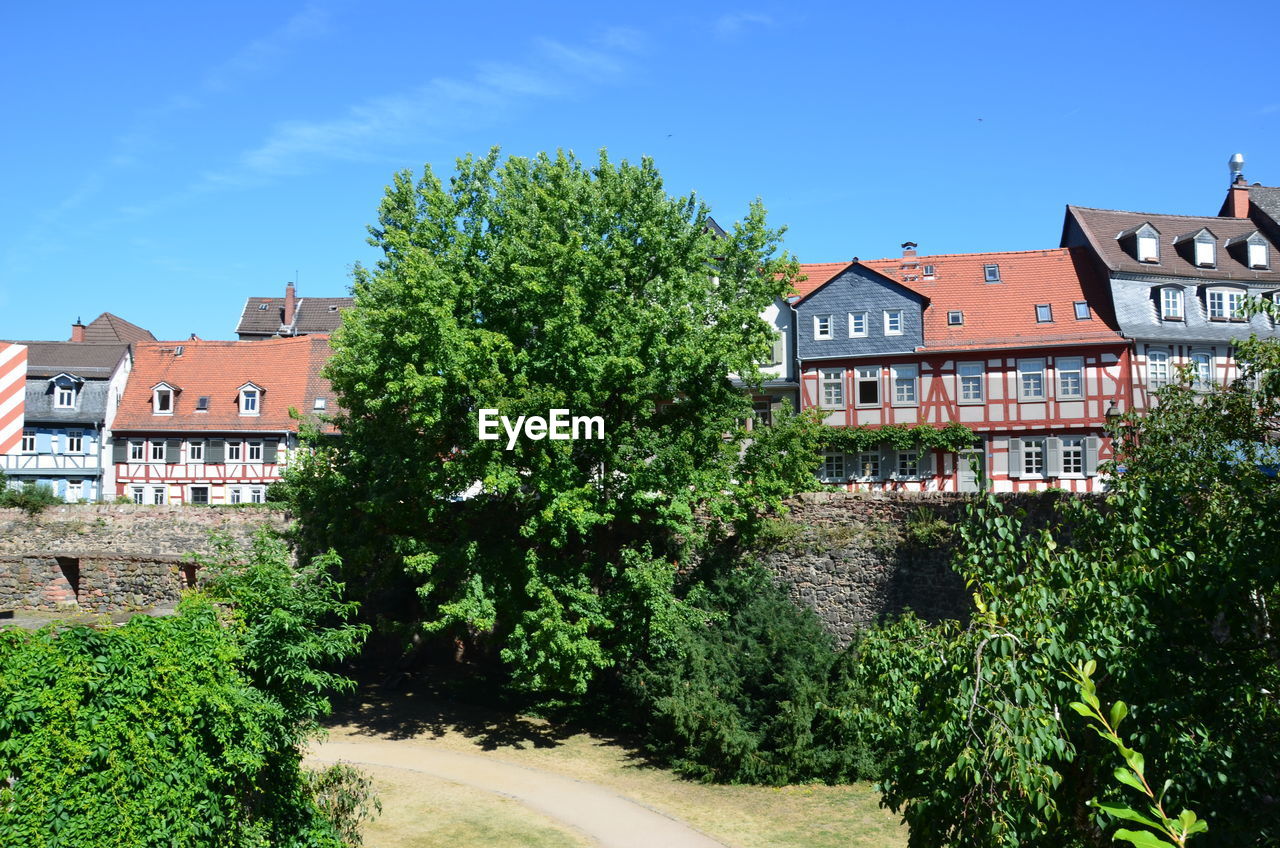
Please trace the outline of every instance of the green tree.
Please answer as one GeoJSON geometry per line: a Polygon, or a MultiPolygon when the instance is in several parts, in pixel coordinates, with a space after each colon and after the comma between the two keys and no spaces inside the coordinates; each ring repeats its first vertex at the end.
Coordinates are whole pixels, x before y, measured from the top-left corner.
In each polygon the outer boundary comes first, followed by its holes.
{"type": "Polygon", "coordinates": [[[797,266],[783,254],[758,202],[725,238],[713,235],[707,209],[693,197],[670,198],[652,161],[584,164],[568,153],[501,160],[496,149],[483,158],[464,158],[446,185],[428,167],[416,182],[409,172],[397,174],[382,203],[370,241],[384,252],[375,269],[355,269],[355,308],[345,315],[327,372],[344,408],[341,445],[300,468],[294,478],[308,545],[338,545],[381,614],[411,625],[403,634],[447,633],[495,646],[519,685],[538,692],[582,693],[600,670],[627,663],[689,611],[673,590],[688,544],[724,523],[745,521],[811,475],[816,448],[814,420],[797,416],[746,449],[750,399],[729,381],[732,372],[752,381],[773,340],[760,311],[788,290],[797,266]],[[604,419],[603,439],[483,441],[478,438],[478,411],[488,407],[505,416],[546,416],[552,408],[604,419]]]}

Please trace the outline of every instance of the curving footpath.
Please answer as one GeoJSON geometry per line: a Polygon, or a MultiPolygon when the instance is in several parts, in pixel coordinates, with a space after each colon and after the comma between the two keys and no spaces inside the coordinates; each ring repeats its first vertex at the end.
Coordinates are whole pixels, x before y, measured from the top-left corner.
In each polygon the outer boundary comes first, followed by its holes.
{"type": "Polygon", "coordinates": [[[415,771],[514,799],[590,837],[604,848],[723,848],[727,846],[674,819],[598,785],[480,755],[463,753],[420,745],[371,740],[367,742],[325,742],[313,747],[310,758],[327,762],[341,761],[415,771]]]}

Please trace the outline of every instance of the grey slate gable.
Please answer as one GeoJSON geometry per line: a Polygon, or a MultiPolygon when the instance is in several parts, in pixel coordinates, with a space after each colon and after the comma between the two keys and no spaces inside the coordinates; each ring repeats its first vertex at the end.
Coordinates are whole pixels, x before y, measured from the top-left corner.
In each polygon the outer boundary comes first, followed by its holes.
{"type": "Polygon", "coordinates": [[[1205,310],[1204,289],[1219,286],[1245,288],[1250,296],[1259,297],[1274,290],[1273,286],[1249,286],[1242,281],[1209,280],[1170,276],[1113,274],[1109,283],[1120,331],[1126,338],[1161,340],[1184,343],[1208,342],[1228,342],[1246,339],[1254,333],[1261,337],[1280,338],[1280,328],[1273,326],[1269,318],[1259,315],[1242,322],[1208,321],[1205,310]],[[1183,290],[1185,316],[1183,321],[1164,321],[1160,319],[1155,289],[1165,286],[1176,286],[1183,290]]]}
{"type": "Polygon", "coordinates": [[[799,359],[806,360],[911,353],[923,345],[923,310],[928,298],[865,266],[855,263],[810,294],[797,305],[797,337],[799,359]],[[849,313],[869,312],[867,337],[849,338],[849,313]],[[901,310],[903,319],[902,335],[885,336],[884,313],[889,310],[901,310]],[[814,340],[814,317],[818,315],[831,315],[832,339],[814,340]]]}
{"type": "Polygon", "coordinates": [[[108,397],[108,382],[99,380],[87,380],[78,393],[76,407],[72,409],[56,408],[50,381],[45,378],[29,378],[26,383],[24,421],[31,424],[42,423],[91,424],[101,423],[105,419],[108,397]]]}

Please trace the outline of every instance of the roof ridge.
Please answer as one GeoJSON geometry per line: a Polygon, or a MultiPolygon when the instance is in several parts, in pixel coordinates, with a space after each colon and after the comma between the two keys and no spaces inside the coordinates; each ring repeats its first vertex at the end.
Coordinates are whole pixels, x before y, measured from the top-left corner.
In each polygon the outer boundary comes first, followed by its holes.
{"type": "Polygon", "coordinates": [[[1174,213],[1159,213],[1133,210],[1111,209],[1079,206],[1068,204],[1068,208],[1086,211],[1093,211],[1171,218],[1189,218],[1220,221],[1239,221],[1248,219],[1227,217],[1218,215],[1209,216],[1174,213]]]}
{"type": "Polygon", "coordinates": [[[1052,248],[1043,248],[1003,251],[988,251],[968,253],[922,254],[912,257],[887,257],[875,259],[859,260],[862,264],[873,262],[888,262],[901,261],[905,259],[913,259],[917,260],[954,257],[970,257],[991,256],[1064,253],[1070,252],[1071,248],[1067,247],[1056,247],[1052,248]]]}

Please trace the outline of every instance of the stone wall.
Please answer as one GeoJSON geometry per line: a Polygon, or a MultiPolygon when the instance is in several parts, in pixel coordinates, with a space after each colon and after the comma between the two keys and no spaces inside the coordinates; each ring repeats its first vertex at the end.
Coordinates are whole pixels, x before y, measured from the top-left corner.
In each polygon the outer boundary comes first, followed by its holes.
{"type": "Polygon", "coordinates": [[[288,516],[282,511],[270,509],[224,509],[203,507],[88,504],[53,506],[32,517],[15,509],[0,509],[0,609],[54,609],[74,607],[96,611],[139,609],[175,603],[181,589],[194,583],[195,568],[186,555],[212,553],[210,533],[215,530],[245,542],[264,524],[280,530],[288,525],[288,516]]]}
{"type": "MultiPolygon", "coordinates": [[[[932,516],[954,527],[971,495],[948,493],[877,493],[820,492],[803,494],[788,501],[789,513],[777,522],[761,559],[796,601],[815,610],[829,631],[845,645],[857,631],[887,614],[895,614],[909,608],[927,620],[967,617],[968,595],[962,581],[949,565],[954,546],[949,540],[922,545],[910,532],[914,516],[932,516]]],[[[999,496],[1006,504],[1025,509],[1033,525],[1044,526],[1052,517],[1056,496],[1028,493],[999,496]]]]}

